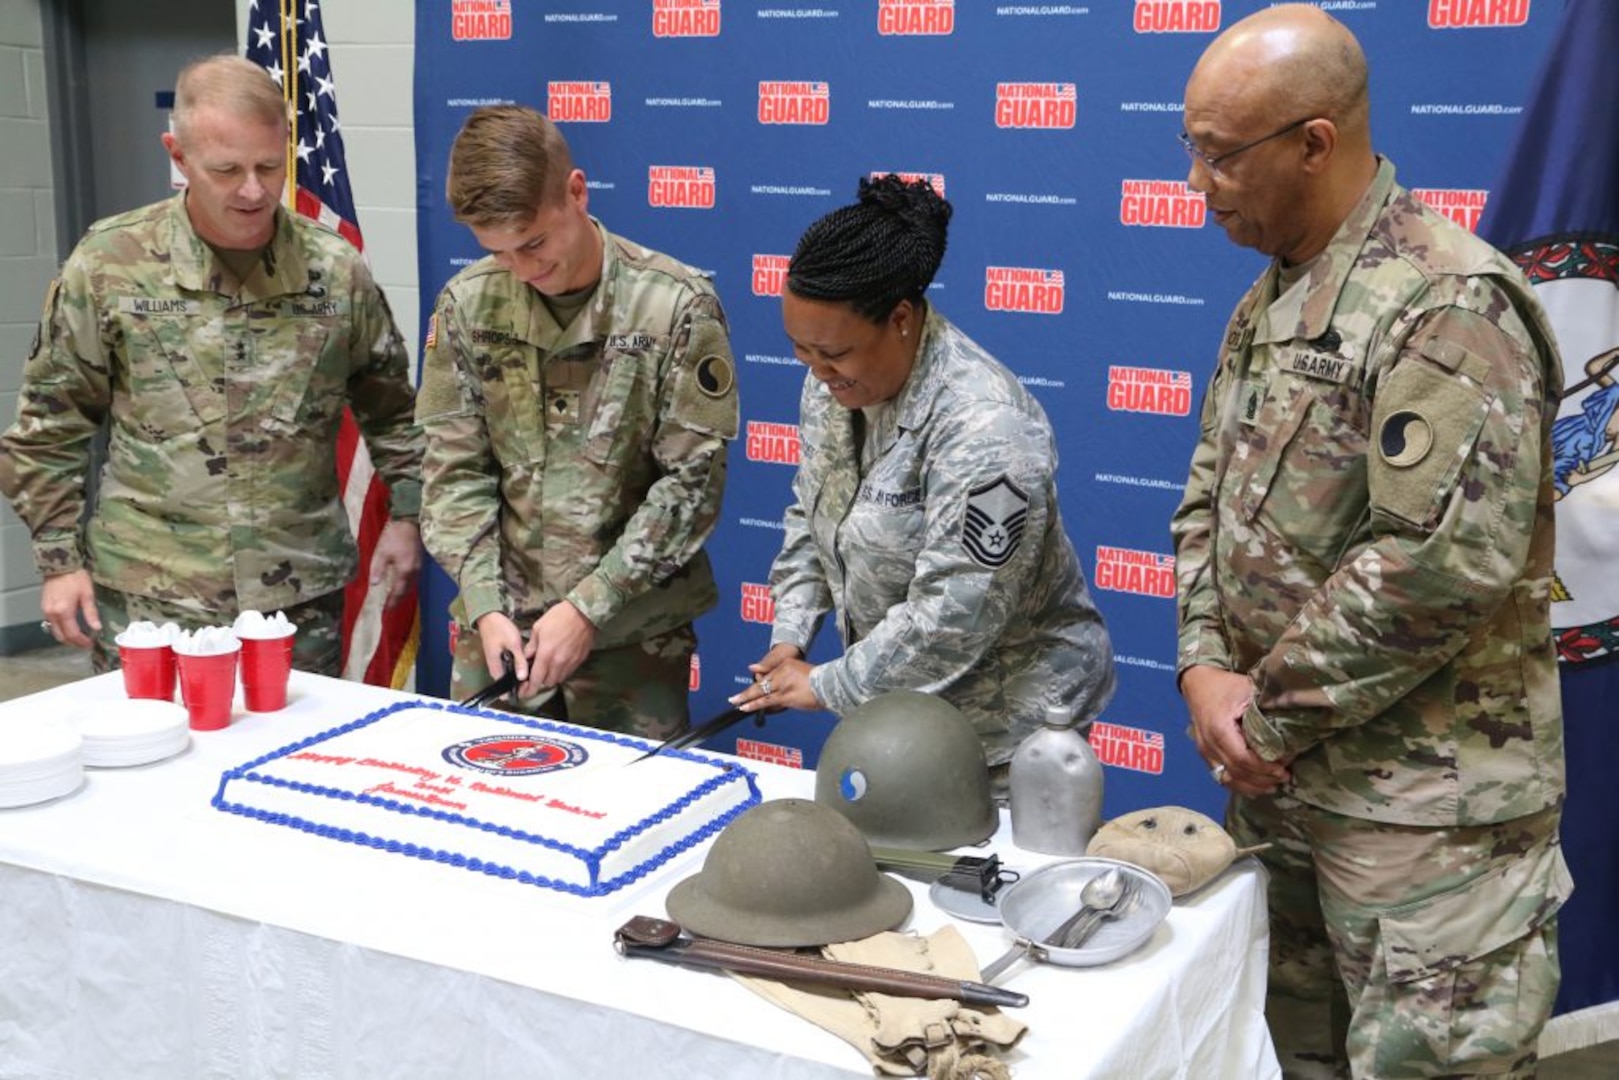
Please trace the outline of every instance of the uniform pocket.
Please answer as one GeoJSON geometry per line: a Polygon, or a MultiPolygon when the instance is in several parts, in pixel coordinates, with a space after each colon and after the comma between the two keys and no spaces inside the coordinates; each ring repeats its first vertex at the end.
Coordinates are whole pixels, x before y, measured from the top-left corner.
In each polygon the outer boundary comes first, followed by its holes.
{"type": "Polygon", "coordinates": [[[1364,509],[1365,452],[1364,419],[1354,415],[1360,399],[1348,388],[1318,386],[1314,381],[1285,375],[1274,382],[1254,430],[1244,437],[1246,458],[1252,464],[1240,490],[1244,520],[1258,522],[1293,549],[1326,569],[1335,566],[1364,509]]]}
{"type": "Polygon", "coordinates": [[[1378,1016],[1367,1018],[1361,1035],[1375,1044],[1365,1050],[1378,1058],[1377,1075],[1417,1075],[1409,1070],[1415,1062],[1438,1062],[1445,1071],[1468,1075],[1502,1073],[1531,1050],[1550,1009],[1554,992],[1555,952],[1541,929],[1572,891],[1572,882],[1559,844],[1547,844],[1538,852],[1448,892],[1381,914],[1378,925],[1388,998],[1378,1016]]]}
{"type": "Polygon", "coordinates": [[[1572,882],[1559,844],[1546,844],[1537,856],[1521,859],[1458,888],[1412,904],[1384,912],[1378,920],[1385,967],[1391,983],[1409,983],[1459,968],[1525,936],[1552,916],[1572,891],[1572,882]]]}
{"type": "Polygon", "coordinates": [[[646,437],[651,418],[638,408],[635,397],[641,361],[636,355],[620,353],[611,357],[605,377],[598,381],[599,388],[586,403],[589,416],[583,447],[584,456],[598,465],[609,466],[618,465],[632,442],[646,437]]]}
{"type": "Polygon", "coordinates": [[[146,441],[158,442],[191,435],[202,425],[220,422],[225,416],[225,400],[192,354],[196,348],[223,349],[213,338],[211,325],[196,335],[185,317],[119,317],[119,336],[129,384],[128,406],[146,441]]]}
{"type": "MultiPolygon", "coordinates": [[[[295,322],[285,346],[292,353],[275,358],[274,396],[269,412],[274,419],[291,431],[310,430],[319,431],[324,435],[326,425],[332,421],[347,401],[343,381],[327,373],[326,353],[332,332],[326,324],[309,320],[295,322]]],[[[262,342],[257,347],[263,350],[269,342],[262,342]]]]}

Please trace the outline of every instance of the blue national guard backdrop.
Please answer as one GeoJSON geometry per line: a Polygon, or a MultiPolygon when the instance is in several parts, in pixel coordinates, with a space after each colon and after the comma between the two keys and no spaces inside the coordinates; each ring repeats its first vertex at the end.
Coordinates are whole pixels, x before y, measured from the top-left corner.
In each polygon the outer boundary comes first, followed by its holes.
{"type": "MultiPolygon", "coordinates": [[[[1027,382],[1051,415],[1060,446],[1059,490],[1067,526],[1114,637],[1119,691],[1092,734],[1107,769],[1107,813],[1176,802],[1218,816],[1221,797],[1183,734],[1186,717],[1172,681],[1175,656],[1173,561],[1167,523],[1185,478],[1199,404],[1229,309],[1263,266],[1259,255],[1233,247],[1186,186],[1187,160],[1177,143],[1184,78],[1215,32],[1264,5],[1263,0],[1009,0],[418,0],[416,83],[420,273],[424,318],[444,281],[481,252],[442,202],[447,149],[466,114],[481,104],[514,101],[545,109],[561,126],[590,182],[590,208],[613,230],[711,273],[731,320],[744,413],[721,524],[711,543],[721,590],[720,608],[700,621],[693,717],[719,712],[768,643],[768,581],[797,452],[797,408],[803,373],[782,332],[778,299],[787,258],[810,221],[854,198],[857,178],[888,171],[929,177],[955,206],[949,250],[929,300],[1027,382]]],[[[1488,200],[1562,7],[1560,0],[1323,0],[1362,39],[1371,63],[1375,143],[1397,163],[1399,180],[1471,228],[1488,200]]],[[[832,718],[787,714],[736,730],[741,752],[811,766],[832,718]]],[[[446,691],[449,583],[440,576],[424,595],[421,688],[446,691]]],[[[826,626],[817,652],[836,649],[835,626],[826,626]]]]}

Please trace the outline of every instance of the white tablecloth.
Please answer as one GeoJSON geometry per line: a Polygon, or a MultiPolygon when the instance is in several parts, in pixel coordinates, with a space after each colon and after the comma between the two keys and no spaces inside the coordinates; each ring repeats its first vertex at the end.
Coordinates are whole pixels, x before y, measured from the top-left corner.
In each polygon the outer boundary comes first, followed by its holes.
{"type": "MultiPolygon", "coordinates": [[[[653,877],[605,898],[586,900],[237,818],[209,807],[224,769],[407,696],[295,672],[288,710],[262,716],[237,710],[228,730],[194,733],[191,749],[173,760],[133,769],[89,770],[85,788],[49,805],[0,811],[0,1077],[158,1078],[201,1077],[435,1077],[784,1078],[871,1075],[863,1057],[844,1042],[762,1000],[725,975],[618,957],[611,932],[633,914],[663,915],[663,894],[700,868],[706,845],[653,877]]],[[[1109,966],[1081,969],[1022,964],[1001,981],[1031,996],[1027,1037],[1006,1059],[1017,1077],[1260,1078],[1279,1075],[1262,1011],[1267,944],[1262,870],[1245,861],[1215,884],[1180,902],[1144,949],[1109,966]]],[[[0,704],[0,740],[13,723],[124,699],[116,673],[0,704]]],[[[752,763],[766,798],[810,795],[813,774],[752,763]]],[[[956,923],[985,964],[1011,943],[1002,927],[956,923]]],[[[913,882],[918,903],[909,927],[927,934],[949,921],[913,882]]],[[[1002,833],[991,846],[1007,866],[1034,866],[1002,833]]]]}

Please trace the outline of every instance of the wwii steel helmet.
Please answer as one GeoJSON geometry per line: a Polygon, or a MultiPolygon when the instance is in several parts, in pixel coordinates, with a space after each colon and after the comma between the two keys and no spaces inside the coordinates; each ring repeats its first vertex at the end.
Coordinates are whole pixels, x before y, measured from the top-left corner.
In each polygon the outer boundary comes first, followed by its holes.
{"type": "Polygon", "coordinates": [[[913,691],[893,691],[875,697],[847,713],[824,743],[817,766],[815,801],[833,807],[855,824],[873,846],[939,851],[977,843],[993,834],[999,823],[982,743],[970,722],[954,706],[937,697],[913,691]]]}
{"type": "Polygon", "coordinates": [[[847,821],[833,810],[802,798],[767,801],[744,812],[720,832],[700,872],[676,884],[665,901],[670,917],[693,934],[739,944],[772,947],[804,947],[861,939],[899,926],[910,914],[913,898],[903,884],[879,873],[865,838],[847,821]]]}

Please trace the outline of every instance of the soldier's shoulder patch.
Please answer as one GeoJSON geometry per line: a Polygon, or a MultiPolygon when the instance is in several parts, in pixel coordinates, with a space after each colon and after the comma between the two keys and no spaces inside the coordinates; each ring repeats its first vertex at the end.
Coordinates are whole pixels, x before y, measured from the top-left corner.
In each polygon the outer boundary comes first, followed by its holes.
{"type": "Polygon", "coordinates": [[[425,348],[430,349],[436,346],[437,338],[437,329],[438,315],[436,312],[430,317],[425,339],[425,348]]]}
{"type": "Polygon", "coordinates": [[[30,360],[37,356],[43,343],[45,327],[53,320],[62,280],[58,277],[52,279],[48,286],[43,304],[40,322],[36,326],[36,332],[28,356],[30,360]]]}
{"type": "Polygon", "coordinates": [[[1392,467],[1407,468],[1420,463],[1433,447],[1434,433],[1430,421],[1417,411],[1406,409],[1393,413],[1384,420],[1378,434],[1378,451],[1381,458],[1392,467]]]}
{"type": "Polygon", "coordinates": [[[730,393],[735,383],[735,372],[732,363],[727,357],[711,354],[700,359],[696,367],[697,383],[700,392],[712,398],[722,398],[730,393]]]}
{"type": "Polygon", "coordinates": [[[992,482],[969,490],[964,512],[962,535],[963,546],[974,561],[990,569],[997,569],[1006,564],[1016,552],[1022,540],[1030,501],[1027,494],[1004,474],[992,482]]]}

